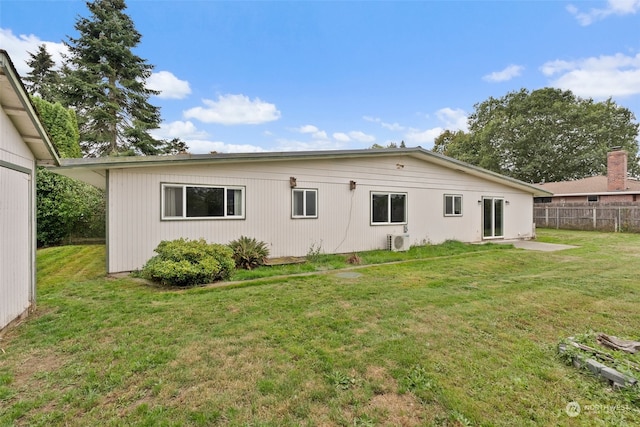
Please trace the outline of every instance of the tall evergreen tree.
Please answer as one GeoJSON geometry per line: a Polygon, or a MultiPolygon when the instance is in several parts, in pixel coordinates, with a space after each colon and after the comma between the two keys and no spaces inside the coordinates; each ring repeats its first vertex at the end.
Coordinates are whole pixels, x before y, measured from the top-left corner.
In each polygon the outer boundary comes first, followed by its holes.
{"type": "Polygon", "coordinates": [[[141,34],[137,31],[131,18],[124,12],[126,5],[124,0],[96,0],[86,3],[91,17],[78,17],[75,27],[79,34],[77,38],[70,37],[66,44],[70,51],[65,69],[64,90],[68,105],[77,108],[81,146],[86,156],[154,154],[162,153],[164,142],[156,140],[149,134],[150,130],[158,127],[160,122],[160,110],[148,102],[149,96],[159,93],[146,87],[146,80],[151,74],[153,67],[132,51],[140,42],[141,34]]]}
{"type": "Polygon", "coordinates": [[[51,54],[47,50],[45,44],[40,44],[36,53],[29,52],[30,60],[26,61],[31,70],[23,80],[27,88],[31,95],[38,96],[45,100],[53,103],[58,100],[57,89],[60,79],[58,72],[54,70],[55,63],[52,58],[51,54]]]}

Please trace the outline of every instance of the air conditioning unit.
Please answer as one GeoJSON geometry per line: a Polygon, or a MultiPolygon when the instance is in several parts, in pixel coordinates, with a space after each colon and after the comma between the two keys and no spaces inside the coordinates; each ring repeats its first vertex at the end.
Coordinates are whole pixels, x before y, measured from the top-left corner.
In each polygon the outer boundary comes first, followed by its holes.
{"type": "Polygon", "coordinates": [[[409,234],[394,235],[390,234],[387,237],[387,249],[393,251],[406,251],[410,249],[409,234]]]}

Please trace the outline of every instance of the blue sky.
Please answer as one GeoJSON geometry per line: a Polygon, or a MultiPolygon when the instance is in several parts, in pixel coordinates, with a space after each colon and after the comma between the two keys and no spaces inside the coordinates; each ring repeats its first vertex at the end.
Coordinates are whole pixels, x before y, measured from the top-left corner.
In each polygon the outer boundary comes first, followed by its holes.
{"type": "MultiPolygon", "coordinates": [[[[533,90],[545,87],[568,89],[580,96],[600,100],[610,97],[640,118],[640,0],[578,1],[288,1],[129,0],[127,11],[143,38],[135,52],[156,67],[148,85],[162,92],[149,100],[161,108],[163,124],[154,134],[164,138],[179,137],[187,142],[192,153],[348,149],[404,141],[409,146],[432,147],[434,139],[445,129],[466,129],[466,119],[476,103],[523,88],[533,90]]],[[[68,36],[77,36],[74,25],[78,16],[90,16],[83,0],[0,0],[0,48],[7,50],[22,76],[28,72],[25,62],[42,42],[57,59],[68,36]]]]}

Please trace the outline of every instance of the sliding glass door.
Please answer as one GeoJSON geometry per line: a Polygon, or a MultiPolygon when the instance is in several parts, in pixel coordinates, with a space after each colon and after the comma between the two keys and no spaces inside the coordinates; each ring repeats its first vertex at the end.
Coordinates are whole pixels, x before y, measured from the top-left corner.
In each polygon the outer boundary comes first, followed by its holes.
{"type": "Polygon", "coordinates": [[[483,197],[483,238],[489,239],[492,238],[500,238],[504,236],[504,229],[503,225],[504,221],[504,198],[483,197]]]}

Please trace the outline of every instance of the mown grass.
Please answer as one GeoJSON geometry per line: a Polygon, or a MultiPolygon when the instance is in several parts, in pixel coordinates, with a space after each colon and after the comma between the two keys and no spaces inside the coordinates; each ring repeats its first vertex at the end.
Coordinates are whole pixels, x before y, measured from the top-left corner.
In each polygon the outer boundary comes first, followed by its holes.
{"type": "Polygon", "coordinates": [[[539,240],[577,245],[576,249],[550,253],[456,244],[456,252],[444,252],[402,263],[369,266],[356,270],[362,276],[346,278],[333,272],[300,277],[258,279],[238,287],[200,288],[180,292],[150,286],[133,278],[111,279],[103,277],[103,246],[51,248],[38,252],[39,298],[36,313],[0,340],[0,425],[233,425],[290,426],[451,425],[636,425],[640,422],[639,391],[615,392],[591,376],[564,364],[555,350],[561,339],[591,330],[638,340],[640,289],[640,235],[539,230],[539,240]],[[584,410],[573,419],[564,411],[567,403],[578,402],[584,410]]]}
{"type": "Polygon", "coordinates": [[[436,257],[450,256],[465,253],[471,253],[505,249],[510,246],[489,243],[481,245],[470,245],[455,241],[448,241],[438,245],[415,246],[404,252],[394,252],[386,250],[377,250],[360,253],[336,254],[328,254],[316,253],[306,256],[306,262],[280,265],[263,266],[250,270],[235,270],[229,281],[238,281],[314,272],[341,269],[376,264],[408,261],[436,257]],[[359,264],[350,264],[348,259],[355,255],[359,258],[359,264]]]}

